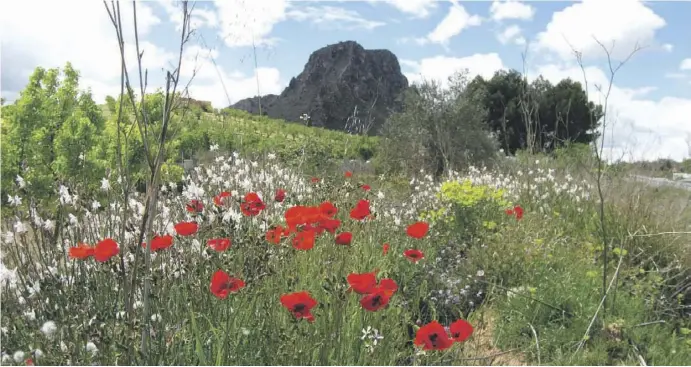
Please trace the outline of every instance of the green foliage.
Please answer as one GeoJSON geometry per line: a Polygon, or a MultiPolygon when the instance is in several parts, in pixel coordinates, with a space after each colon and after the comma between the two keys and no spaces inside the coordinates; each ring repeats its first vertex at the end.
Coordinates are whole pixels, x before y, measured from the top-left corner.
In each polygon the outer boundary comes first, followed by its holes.
{"type": "Polygon", "coordinates": [[[484,124],[486,112],[479,102],[477,95],[467,88],[466,73],[457,73],[449,78],[449,89],[443,89],[439,83],[426,81],[417,86],[412,87],[406,94],[404,111],[391,116],[384,125],[382,135],[382,146],[378,162],[379,166],[388,168],[388,173],[397,172],[414,172],[421,169],[433,172],[438,176],[450,170],[456,170],[475,164],[486,163],[494,157],[496,146],[484,124]]]}
{"type": "Polygon", "coordinates": [[[489,81],[478,75],[470,84],[469,88],[482,95],[482,104],[488,111],[487,122],[491,131],[496,132],[501,147],[508,153],[513,154],[519,149],[534,148],[538,151],[551,151],[569,142],[590,143],[596,136],[588,131],[596,128],[603,112],[602,107],[589,102],[581,84],[570,79],[565,79],[554,85],[540,77],[529,84],[519,72],[514,70],[508,71],[500,70],[489,81]]]}
{"type": "Polygon", "coordinates": [[[68,184],[73,187],[83,187],[88,190],[97,178],[103,177],[102,156],[96,147],[101,140],[100,133],[104,125],[103,119],[89,92],[77,91],[79,75],[68,62],[62,70],[37,68],[31,76],[28,84],[14,104],[3,108],[2,181],[2,185],[6,192],[12,192],[12,182],[17,175],[22,176],[30,185],[26,188],[34,201],[44,200],[54,195],[57,183],[68,184]]]}
{"type": "Polygon", "coordinates": [[[421,213],[421,218],[434,223],[438,223],[450,233],[453,240],[460,242],[467,241],[482,234],[484,229],[493,229],[497,224],[504,209],[510,205],[509,201],[505,198],[505,193],[503,189],[491,187],[487,185],[475,185],[468,179],[460,181],[452,180],[442,183],[437,196],[444,205],[442,208],[421,213]]]}
{"type": "Polygon", "coordinates": [[[314,166],[313,168],[325,167],[335,161],[341,161],[345,159],[356,159],[367,160],[373,157],[377,152],[378,138],[374,137],[346,134],[346,133],[321,128],[307,127],[303,125],[275,120],[262,116],[256,116],[240,110],[226,109],[221,116],[207,115],[200,120],[198,126],[203,130],[208,131],[209,140],[213,143],[219,144],[221,150],[230,151],[236,151],[244,155],[255,155],[269,153],[275,154],[285,163],[296,166],[302,163],[314,166]]]}

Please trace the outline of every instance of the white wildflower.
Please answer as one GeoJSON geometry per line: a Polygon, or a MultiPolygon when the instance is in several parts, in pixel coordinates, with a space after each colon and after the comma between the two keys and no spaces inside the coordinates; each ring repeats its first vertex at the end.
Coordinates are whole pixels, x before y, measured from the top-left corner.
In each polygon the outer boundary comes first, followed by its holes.
{"type": "Polygon", "coordinates": [[[88,353],[89,351],[92,355],[96,355],[98,351],[98,349],[96,345],[92,342],[88,342],[86,345],[86,349],[88,353]]]}
{"type": "Polygon", "coordinates": [[[111,187],[108,179],[107,178],[103,178],[101,181],[101,184],[100,189],[103,191],[109,191],[110,187],[111,187]]]}
{"type": "Polygon", "coordinates": [[[26,185],[25,181],[21,176],[17,175],[15,180],[20,189],[25,187],[26,185]]]}
{"type": "Polygon", "coordinates": [[[22,234],[27,232],[28,230],[26,225],[22,222],[18,220],[14,225],[14,229],[17,234],[22,234]]]}
{"type": "Polygon", "coordinates": [[[13,358],[16,363],[20,363],[24,361],[25,357],[25,353],[22,351],[17,351],[13,354],[13,358]]]}
{"type": "Polygon", "coordinates": [[[48,338],[52,338],[56,331],[57,331],[57,327],[54,321],[47,321],[41,326],[40,331],[48,338]]]}

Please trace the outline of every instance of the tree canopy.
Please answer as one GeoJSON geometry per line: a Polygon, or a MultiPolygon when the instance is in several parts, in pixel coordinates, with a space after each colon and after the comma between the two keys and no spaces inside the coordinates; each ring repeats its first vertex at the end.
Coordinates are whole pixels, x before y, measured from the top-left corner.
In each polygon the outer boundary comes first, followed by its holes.
{"type": "Polygon", "coordinates": [[[500,146],[510,155],[521,149],[550,152],[568,142],[577,143],[591,143],[596,137],[595,131],[603,114],[602,107],[588,101],[586,93],[579,82],[569,79],[565,79],[554,85],[541,76],[530,83],[516,70],[501,70],[496,72],[492,78],[488,79],[478,76],[467,87],[482,96],[482,102],[487,111],[487,123],[491,131],[496,133],[500,146]]]}

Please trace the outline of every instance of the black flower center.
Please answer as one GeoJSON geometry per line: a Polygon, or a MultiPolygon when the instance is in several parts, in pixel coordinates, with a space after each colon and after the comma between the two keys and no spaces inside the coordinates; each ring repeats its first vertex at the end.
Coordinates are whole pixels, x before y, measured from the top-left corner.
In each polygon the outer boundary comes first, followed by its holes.
{"type": "Polygon", "coordinates": [[[297,304],[293,307],[293,311],[296,313],[301,314],[305,311],[306,311],[306,307],[304,304],[300,303],[298,304],[297,304]]]}
{"type": "Polygon", "coordinates": [[[429,339],[433,347],[436,347],[437,345],[438,334],[436,333],[432,333],[434,334],[430,334],[429,339]]]}

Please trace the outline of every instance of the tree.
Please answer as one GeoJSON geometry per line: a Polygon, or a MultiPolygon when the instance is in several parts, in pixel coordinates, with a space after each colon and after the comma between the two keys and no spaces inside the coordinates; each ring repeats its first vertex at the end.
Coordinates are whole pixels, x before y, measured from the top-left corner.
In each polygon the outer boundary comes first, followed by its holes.
{"type": "Polygon", "coordinates": [[[565,79],[554,85],[540,76],[530,84],[517,70],[499,70],[489,81],[478,75],[468,86],[482,96],[483,104],[488,110],[487,124],[491,130],[496,133],[501,146],[508,154],[514,154],[518,149],[533,148],[547,152],[563,146],[568,142],[583,143],[591,143],[596,137],[595,130],[603,112],[602,107],[588,101],[587,96],[580,83],[565,79]]]}
{"type": "Polygon", "coordinates": [[[458,72],[449,78],[449,88],[443,88],[439,83],[428,81],[415,85],[406,92],[404,111],[393,115],[385,122],[382,133],[382,147],[380,154],[392,170],[412,171],[423,169],[433,172],[438,176],[450,170],[458,169],[475,163],[488,161],[496,151],[496,144],[484,122],[486,112],[479,97],[474,90],[468,88],[467,72],[458,72]]]}
{"type": "Polygon", "coordinates": [[[51,197],[57,189],[56,182],[71,183],[73,187],[86,182],[94,182],[95,176],[102,175],[102,170],[92,152],[95,142],[99,140],[104,121],[99,108],[94,102],[89,92],[78,91],[79,74],[68,62],[62,70],[36,68],[24,90],[20,92],[19,98],[10,106],[3,107],[2,182],[4,188],[13,187],[12,182],[18,174],[31,183],[30,192],[31,196],[39,200],[51,197]]]}

